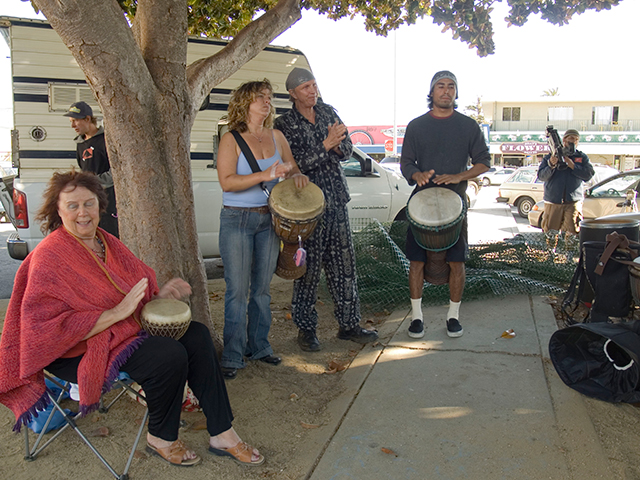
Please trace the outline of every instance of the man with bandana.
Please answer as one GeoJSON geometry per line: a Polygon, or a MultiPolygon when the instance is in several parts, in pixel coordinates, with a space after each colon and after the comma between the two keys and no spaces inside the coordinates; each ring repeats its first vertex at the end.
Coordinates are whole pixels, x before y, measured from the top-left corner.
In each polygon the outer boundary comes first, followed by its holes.
{"type": "Polygon", "coordinates": [[[318,88],[314,77],[307,69],[293,68],[286,81],[286,85],[293,107],[289,112],[276,119],[274,128],[281,130],[289,142],[294,157],[302,173],[308,176],[324,193],[326,207],[322,220],[304,246],[307,251],[307,272],[299,279],[295,280],[292,301],[292,318],[299,330],[298,343],[302,351],[318,351],[321,347],[316,334],[318,316],[315,306],[321,270],[324,266],[328,286],[334,302],[334,314],[339,325],[338,338],[365,344],[377,340],[377,331],[364,329],[359,325],[361,318],[359,296],[357,286],[355,258],[347,207],[350,198],[347,183],[340,162],[350,158],[353,147],[346,128],[333,107],[324,103],[318,97],[318,88]]]}
{"type": "MultiPolygon", "coordinates": [[[[440,71],[435,74],[431,82],[428,99],[430,111],[411,121],[406,128],[401,157],[401,170],[410,185],[417,185],[412,195],[425,188],[442,187],[454,190],[465,202],[467,180],[486,172],[490,165],[490,156],[482,133],[476,121],[456,111],[458,94],[457,78],[450,71],[440,71]],[[469,157],[473,166],[468,170],[469,157]]],[[[446,251],[446,260],[450,269],[448,276],[450,303],[446,319],[446,329],[448,337],[460,337],[464,333],[459,318],[459,310],[465,283],[465,262],[468,257],[467,220],[465,215],[459,240],[446,251]]],[[[407,257],[410,261],[409,284],[412,309],[412,321],[407,334],[413,338],[421,338],[425,335],[421,303],[424,279],[424,268],[428,255],[432,254],[417,244],[410,227],[407,232],[406,251],[407,257]]]]}
{"type": "Polygon", "coordinates": [[[580,138],[579,132],[574,129],[568,129],[563,136],[563,144],[566,149],[573,144],[573,153],[563,156],[563,161],[559,162],[557,158],[548,154],[544,156],[538,170],[538,178],[544,182],[544,194],[543,198],[545,203],[542,227],[546,237],[548,247],[554,254],[560,231],[565,232],[565,244],[567,252],[578,249],[577,224],[579,212],[577,207],[578,203],[583,197],[583,190],[582,183],[591,179],[596,173],[586,154],[576,149],[580,138]]]}

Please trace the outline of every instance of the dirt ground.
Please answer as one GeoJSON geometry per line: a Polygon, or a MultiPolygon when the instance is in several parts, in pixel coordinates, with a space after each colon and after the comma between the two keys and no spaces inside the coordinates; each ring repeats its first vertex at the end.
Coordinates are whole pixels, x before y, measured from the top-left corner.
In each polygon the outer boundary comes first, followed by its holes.
{"type": "MultiPolygon", "coordinates": [[[[332,302],[319,301],[317,305],[320,319],[318,335],[323,347],[321,352],[305,353],[298,348],[296,341],[297,331],[290,318],[292,283],[275,277],[272,286],[272,306],[273,318],[270,340],[275,353],[283,358],[283,362],[276,367],[258,362],[250,362],[246,368],[239,371],[237,378],[226,383],[235,418],[234,426],[242,438],[258,448],[267,460],[261,467],[243,467],[230,460],[212,456],[207,451],[207,437],[202,413],[186,412],[182,416],[185,426],[179,436],[204,459],[201,465],[187,469],[177,468],[145,453],[142,439],[130,470],[131,479],[169,480],[184,475],[191,480],[217,478],[234,479],[303,479],[312,467],[329,434],[325,430],[329,417],[327,405],[343,391],[342,372],[363,347],[359,344],[336,339],[337,324],[334,319],[332,302]]],[[[0,405],[0,478],[22,480],[41,478],[54,479],[107,479],[110,475],[73,432],[64,432],[64,441],[57,440],[33,462],[24,461],[24,444],[22,435],[17,436],[10,431],[14,421],[12,412],[0,405]]],[[[125,397],[107,415],[95,413],[78,422],[85,425],[84,430],[97,435],[100,427],[108,427],[108,436],[91,438],[118,471],[122,468],[145,409],[133,400],[125,397]]],[[[209,280],[212,315],[217,331],[222,332],[225,280],[209,280]]],[[[367,317],[370,326],[381,323],[388,316],[387,312],[380,315],[367,317]]],[[[71,409],[76,403],[68,401],[71,409]]]]}
{"type": "MultiPolygon", "coordinates": [[[[195,412],[184,412],[183,417],[185,428],[181,429],[180,437],[203,457],[203,464],[186,470],[174,467],[144,453],[144,439],[138,449],[129,474],[134,479],[167,480],[182,477],[195,480],[217,478],[232,480],[249,479],[304,479],[313,466],[317,456],[333,432],[327,431],[331,414],[329,404],[345,390],[341,371],[331,373],[347,364],[365,347],[336,339],[337,324],[333,318],[331,301],[319,301],[318,308],[321,320],[318,333],[324,349],[319,353],[302,353],[296,345],[296,330],[290,319],[291,282],[275,279],[272,285],[272,301],[273,321],[270,338],[275,353],[283,357],[283,363],[276,367],[253,361],[227,385],[235,417],[234,426],[243,438],[260,449],[267,459],[263,466],[254,468],[237,465],[230,460],[211,456],[206,450],[207,435],[203,427],[203,414],[195,412]]],[[[23,437],[12,434],[13,416],[8,409],[0,406],[0,478],[21,480],[40,479],[107,479],[111,476],[71,431],[42,453],[36,461],[28,462],[23,459],[23,437]]],[[[583,397],[589,413],[616,478],[626,480],[640,480],[640,457],[637,452],[640,444],[640,409],[628,404],[615,405],[583,397]]],[[[96,435],[101,427],[107,427],[109,435],[92,437],[93,441],[117,469],[121,469],[144,412],[143,407],[127,397],[107,415],[96,413],[81,421],[86,432],[96,435]]],[[[211,306],[216,326],[221,332],[224,298],[224,280],[210,280],[211,306]]],[[[364,315],[370,326],[380,326],[388,315],[388,311],[375,315],[364,315]]],[[[553,308],[558,299],[550,299],[553,308]]]]}

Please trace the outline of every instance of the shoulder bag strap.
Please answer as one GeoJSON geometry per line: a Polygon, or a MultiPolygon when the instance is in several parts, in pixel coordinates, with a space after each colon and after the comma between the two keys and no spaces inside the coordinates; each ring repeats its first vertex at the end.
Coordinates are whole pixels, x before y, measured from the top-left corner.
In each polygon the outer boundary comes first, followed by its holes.
{"type": "MultiPolygon", "coordinates": [[[[237,130],[231,130],[231,131],[237,143],[248,162],[251,168],[254,173],[262,172],[250,148],[244,139],[237,130]]],[[[268,199],[269,197],[269,192],[263,182],[260,182],[260,186],[268,199]]]]}

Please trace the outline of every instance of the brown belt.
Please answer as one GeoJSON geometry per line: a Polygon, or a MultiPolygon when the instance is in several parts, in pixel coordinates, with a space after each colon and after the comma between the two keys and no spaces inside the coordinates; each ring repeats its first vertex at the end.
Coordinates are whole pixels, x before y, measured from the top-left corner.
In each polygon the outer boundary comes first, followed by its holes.
{"type": "Polygon", "coordinates": [[[226,206],[225,204],[224,209],[238,210],[258,213],[263,214],[268,214],[271,212],[270,211],[268,206],[255,207],[246,207],[226,206]]]}

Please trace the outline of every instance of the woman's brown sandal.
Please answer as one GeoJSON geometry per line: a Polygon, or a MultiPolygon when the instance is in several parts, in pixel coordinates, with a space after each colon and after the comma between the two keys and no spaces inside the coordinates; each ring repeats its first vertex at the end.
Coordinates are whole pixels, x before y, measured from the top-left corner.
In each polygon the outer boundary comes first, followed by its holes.
{"type": "Polygon", "coordinates": [[[155,447],[147,443],[146,451],[152,454],[160,457],[172,465],[185,467],[198,465],[203,460],[199,455],[192,459],[184,459],[185,453],[189,450],[180,438],[167,447],[161,448],[155,447]]]}
{"type": "Polygon", "coordinates": [[[253,447],[242,441],[240,441],[236,446],[228,448],[219,449],[209,446],[209,451],[213,454],[219,456],[227,456],[232,458],[233,460],[242,465],[253,466],[258,466],[263,464],[265,460],[263,455],[260,454],[258,460],[252,462],[253,451],[253,447]]]}

